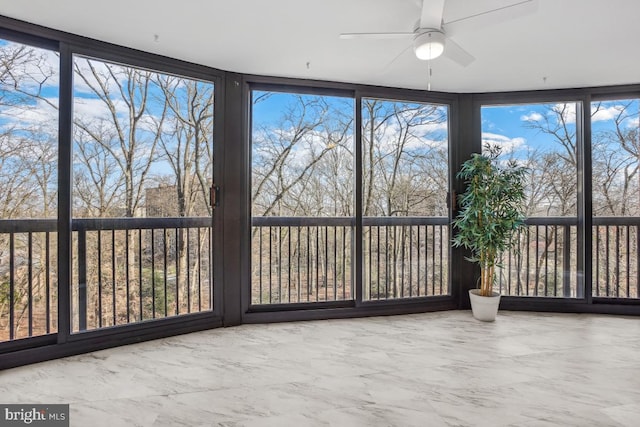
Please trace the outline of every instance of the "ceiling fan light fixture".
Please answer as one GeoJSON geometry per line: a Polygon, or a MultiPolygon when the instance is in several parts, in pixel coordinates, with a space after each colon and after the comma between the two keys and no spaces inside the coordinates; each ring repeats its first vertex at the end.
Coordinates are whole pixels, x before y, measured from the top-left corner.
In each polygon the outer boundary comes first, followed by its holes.
{"type": "Polygon", "coordinates": [[[414,40],[414,51],[417,58],[421,60],[430,60],[439,57],[444,51],[444,47],[445,37],[443,33],[439,31],[434,30],[422,33],[416,36],[414,40]]]}

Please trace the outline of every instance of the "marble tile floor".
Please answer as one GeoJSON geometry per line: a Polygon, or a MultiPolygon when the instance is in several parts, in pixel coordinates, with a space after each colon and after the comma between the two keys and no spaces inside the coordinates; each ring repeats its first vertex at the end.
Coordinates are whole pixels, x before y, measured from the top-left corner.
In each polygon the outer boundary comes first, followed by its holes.
{"type": "Polygon", "coordinates": [[[495,324],[476,321],[467,310],[412,315],[252,325],[206,331],[80,355],[0,372],[0,403],[70,403],[72,426],[432,426],[640,426],[640,318],[602,315],[533,313],[501,311],[495,324]]]}

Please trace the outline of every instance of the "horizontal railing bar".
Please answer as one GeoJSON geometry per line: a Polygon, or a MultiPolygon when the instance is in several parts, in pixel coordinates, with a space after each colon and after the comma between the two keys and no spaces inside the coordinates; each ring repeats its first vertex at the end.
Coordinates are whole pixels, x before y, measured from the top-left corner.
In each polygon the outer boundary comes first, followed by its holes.
{"type": "MultiPolygon", "coordinates": [[[[109,230],[173,228],[208,227],[212,226],[210,217],[167,217],[145,218],[77,218],[72,220],[72,227],[73,231],[84,230],[109,230]]],[[[355,219],[351,217],[273,217],[252,217],[252,225],[257,226],[355,226],[355,219]]],[[[0,233],[43,232],[55,232],[57,228],[57,219],[0,219],[0,233]]],[[[368,226],[417,225],[446,225],[450,221],[445,217],[363,217],[363,225],[368,226]]],[[[525,220],[526,225],[577,225],[578,221],[576,217],[530,217],[525,220]]],[[[593,225],[605,226],[610,225],[633,226],[640,225],[640,217],[593,217],[592,221],[593,225]]]]}
{"type": "MultiPolygon", "coordinates": [[[[252,217],[252,225],[257,227],[272,226],[355,226],[355,219],[352,217],[290,217],[264,216],[264,217],[252,217]]],[[[400,226],[423,225],[448,225],[450,220],[446,217],[398,216],[390,217],[363,217],[362,222],[364,226],[400,226]]],[[[561,226],[570,225],[577,225],[578,221],[576,217],[530,217],[525,220],[526,225],[557,225],[561,226]]]]}
{"type": "Polygon", "coordinates": [[[592,217],[592,224],[598,226],[607,226],[611,225],[628,226],[635,226],[640,225],[640,217],[592,217]]]}
{"type": "MultiPolygon", "coordinates": [[[[274,226],[355,226],[355,218],[351,217],[288,217],[267,216],[263,217],[252,217],[252,225],[257,227],[274,226]]],[[[395,217],[363,217],[363,226],[390,226],[425,225],[448,225],[450,220],[446,217],[395,217]]]]}
{"type": "Polygon", "coordinates": [[[351,217],[290,217],[268,216],[252,217],[252,226],[262,227],[269,226],[355,226],[355,218],[351,217]]]}
{"type": "Polygon", "coordinates": [[[72,220],[72,231],[87,230],[85,231],[109,230],[144,229],[181,228],[212,227],[212,221],[211,217],[157,217],[153,218],[145,217],[137,217],[135,218],[81,218],[72,220]]]}
{"type": "Polygon", "coordinates": [[[554,226],[556,225],[561,226],[565,226],[569,225],[578,226],[578,221],[577,217],[530,217],[525,219],[525,224],[528,225],[554,226]]]}
{"type": "MultiPolygon", "coordinates": [[[[212,227],[211,217],[165,217],[157,218],[141,217],[134,218],[80,218],[72,220],[72,231],[109,230],[146,229],[212,227]]],[[[2,219],[0,222],[0,233],[46,232],[57,232],[57,219],[2,219]]]]}
{"type": "MultiPolygon", "coordinates": [[[[112,230],[174,228],[211,227],[211,217],[171,217],[153,218],[145,217],[143,218],[77,218],[72,220],[72,227],[73,231],[86,230],[112,230]]],[[[352,217],[252,217],[252,226],[354,226],[356,220],[352,217]]],[[[55,232],[57,228],[57,219],[1,219],[0,224],[0,233],[43,232],[55,232]]],[[[447,225],[450,221],[445,217],[395,217],[363,217],[363,225],[368,226],[436,225],[447,225]]],[[[526,225],[577,225],[578,221],[576,217],[530,217],[525,220],[526,225]]],[[[593,225],[640,225],[640,217],[593,217],[593,225]]]]}
{"type": "MultiPolygon", "coordinates": [[[[252,217],[252,226],[355,226],[355,219],[351,217],[288,217],[267,216],[263,217],[252,217]]],[[[389,217],[363,217],[363,226],[400,226],[423,225],[448,225],[450,221],[447,217],[397,216],[389,217]]],[[[526,225],[577,225],[578,221],[576,217],[530,217],[525,220],[526,225]]]]}
{"type": "Polygon", "coordinates": [[[363,217],[363,226],[395,226],[428,225],[448,225],[450,221],[447,217],[410,217],[395,216],[391,217],[363,217]]]}
{"type": "Polygon", "coordinates": [[[35,232],[53,232],[57,231],[57,219],[0,219],[0,233],[12,233],[35,232]]]}

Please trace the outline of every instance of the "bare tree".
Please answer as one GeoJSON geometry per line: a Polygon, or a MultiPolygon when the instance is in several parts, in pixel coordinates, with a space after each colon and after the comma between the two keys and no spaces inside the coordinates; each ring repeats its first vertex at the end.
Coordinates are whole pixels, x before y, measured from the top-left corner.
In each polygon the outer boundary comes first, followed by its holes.
{"type": "MultiPolygon", "coordinates": [[[[368,216],[448,216],[446,200],[449,168],[448,159],[447,116],[445,108],[432,104],[415,103],[369,99],[363,99],[363,215],[368,216]]],[[[365,270],[365,283],[371,284],[366,288],[367,298],[393,298],[417,292],[417,281],[397,287],[397,283],[405,283],[403,268],[407,263],[407,255],[416,250],[413,246],[420,240],[414,227],[394,227],[390,236],[387,229],[382,237],[371,229],[365,230],[364,248],[365,254],[371,254],[374,259],[383,258],[384,277],[373,273],[374,266],[369,264],[365,270]]],[[[430,268],[431,274],[435,274],[436,268],[430,268]]],[[[416,264],[416,272],[423,267],[416,264]]],[[[364,256],[367,263],[370,257],[364,256]]],[[[427,274],[423,268],[423,277],[427,274]]]]}
{"type": "MultiPolygon", "coordinates": [[[[0,113],[4,119],[0,140],[0,219],[53,218],[57,216],[56,206],[57,192],[57,104],[56,97],[47,98],[44,94],[56,78],[53,53],[19,44],[6,42],[0,46],[0,113]]],[[[8,339],[10,327],[16,338],[47,333],[51,319],[44,316],[45,310],[54,300],[45,299],[49,291],[55,296],[55,272],[50,273],[47,253],[51,262],[55,262],[56,256],[48,252],[51,244],[45,232],[4,234],[0,235],[0,340],[8,339]],[[14,323],[10,326],[8,316],[10,304],[14,314],[14,323]],[[33,320],[33,328],[28,328],[27,315],[33,320]],[[45,288],[49,281],[52,288],[45,288]]]]}
{"type": "Polygon", "coordinates": [[[164,126],[160,120],[154,119],[156,131],[160,136],[159,145],[162,159],[168,162],[174,178],[177,197],[177,212],[179,216],[212,215],[207,196],[211,182],[213,137],[213,84],[170,76],[162,75],[155,80],[162,91],[156,99],[157,103],[165,102],[168,109],[164,126]],[[199,206],[200,212],[195,211],[199,206]]]}
{"type": "MultiPolygon", "coordinates": [[[[173,176],[165,176],[170,186],[175,189],[177,206],[169,211],[180,216],[212,216],[212,208],[209,203],[208,194],[213,166],[213,84],[195,81],[172,76],[159,75],[155,81],[161,91],[156,98],[157,103],[165,103],[167,107],[167,118],[163,121],[155,120],[156,131],[159,135],[160,159],[168,163],[173,176]]],[[[195,285],[197,279],[196,266],[188,266],[188,239],[186,234],[190,231],[179,229],[176,236],[178,266],[176,277],[182,295],[186,295],[195,285]],[[191,277],[191,283],[187,283],[187,277],[191,277]]],[[[200,253],[209,240],[204,234],[197,243],[201,250],[193,252],[200,253]]]]}
{"type": "Polygon", "coordinates": [[[437,105],[386,101],[366,98],[363,102],[363,187],[363,211],[365,215],[383,215],[388,216],[403,215],[432,215],[437,211],[442,212],[442,207],[446,207],[446,195],[448,188],[448,140],[441,130],[442,125],[446,129],[446,110],[437,105]]]}
{"type": "Polygon", "coordinates": [[[529,156],[527,166],[533,171],[541,172],[530,177],[530,194],[536,194],[543,197],[536,210],[531,210],[530,215],[557,215],[561,216],[576,215],[577,197],[577,147],[575,119],[576,109],[575,103],[560,103],[541,105],[542,112],[534,118],[526,120],[524,126],[552,138],[550,142],[536,148],[529,156]]]}
{"type": "MultiPolygon", "coordinates": [[[[637,215],[640,211],[640,175],[639,171],[640,165],[640,120],[636,126],[631,125],[631,121],[640,117],[640,112],[632,110],[633,105],[637,104],[637,100],[630,100],[615,107],[617,113],[613,118],[614,129],[602,132],[599,136],[601,141],[607,141],[607,149],[614,148],[619,148],[627,155],[613,163],[610,163],[606,174],[616,177],[610,183],[616,183],[619,190],[618,203],[619,208],[610,212],[615,215],[637,215]],[[636,196],[635,200],[630,197],[631,186],[636,196]]],[[[610,196],[608,205],[612,205],[610,196]]]]}
{"type": "MultiPolygon", "coordinates": [[[[57,108],[55,101],[44,96],[44,90],[48,85],[55,84],[54,79],[57,73],[55,66],[50,59],[56,54],[25,45],[16,43],[5,43],[0,48],[0,96],[0,105],[4,107],[13,106],[22,108],[28,105],[33,105],[34,99],[39,98],[50,106],[57,108]]],[[[5,109],[2,113],[12,115],[5,109]]]]}
{"type": "MultiPolygon", "coordinates": [[[[336,152],[334,159],[340,159],[353,154],[348,144],[352,141],[351,134],[352,118],[347,117],[324,97],[295,95],[287,106],[277,125],[262,125],[253,131],[253,192],[252,196],[254,215],[326,215],[340,210],[335,206],[330,207],[325,204],[337,201],[328,194],[324,204],[318,204],[307,198],[309,187],[313,181],[322,178],[323,174],[317,174],[322,164],[327,162],[332,151],[336,152]]],[[[330,180],[321,184],[324,189],[319,194],[326,194],[333,186],[330,180]]],[[[324,174],[325,179],[335,178],[324,174]]]]}
{"type": "MultiPolygon", "coordinates": [[[[96,144],[98,147],[86,149],[91,152],[89,158],[110,155],[110,160],[100,159],[92,164],[110,165],[114,162],[123,181],[124,191],[124,203],[122,216],[129,217],[135,216],[143,201],[145,185],[152,166],[157,157],[156,150],[161,134],[150,129],[147,121],[152,114],[149,110],[150,87],[154,73],[148,71],[90,60],[77,59],[74,63],[75,74],[91,92],[91,99],[97,98],[105,109],[105,117],[97,119],[91,116],[76,115],[74,119],[79,140],[84,145],[96,144]]],[[[166,103],[161,105],[155,116],[160,128],[166,117],[168,107],[166,103]]],[[[103,180],[91,179],[95,182],[104,187],[103,180]]],[[[106,212],[109,208],[99,207],[98,212],[106,212]]],[[[103,201],[115,199],[112,197],[103,197],[103,201]]],[[[88,170],[87,175],[97,175],[88,170]]],[[[83,164],[84,169],[92,166],[83,164]]]]}

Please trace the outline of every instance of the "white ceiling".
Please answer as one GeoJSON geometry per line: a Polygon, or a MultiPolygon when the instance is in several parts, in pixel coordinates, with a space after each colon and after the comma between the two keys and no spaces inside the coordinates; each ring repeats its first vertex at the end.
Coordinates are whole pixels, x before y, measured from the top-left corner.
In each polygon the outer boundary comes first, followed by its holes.
{"type": "MultiPolygon", "coordinates": [[[[420,15],[422,0],[183,0],[178,2],[151,0],[112,0],[100,2],[83,0],[0,0],[0,14],[61,30],[126,46],[227,70],[245,73],[315,79],[421,89],[426,89],[428,82],[427,63],[416,59],[410,48],[390,64],[411,42],[404,40],[342,40],[337,37],[342,32],[375,32],[412,31],[420,15]]],[[[640,57],[638,53],[640,0],[539,0],[536,13],[486,27],[469,20],[452,38],[477,59],[467,67],[462,67],[444,56],[432,61],[431,90],[454,92],[474,92],[542,89],[640,83],[640,57]]],[[[443,18],[445,22],[513,2],[513,0],[446,0],[443,18]]]]}

